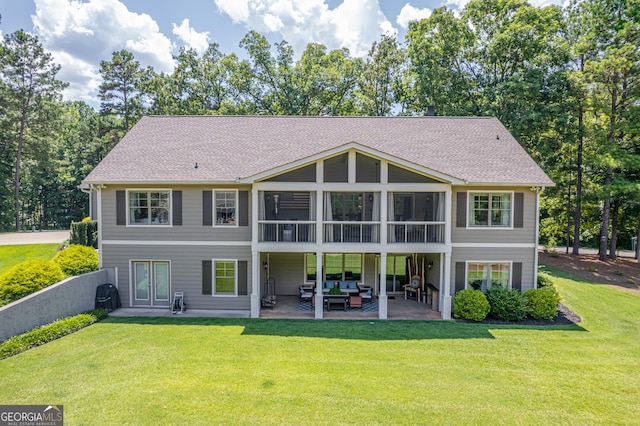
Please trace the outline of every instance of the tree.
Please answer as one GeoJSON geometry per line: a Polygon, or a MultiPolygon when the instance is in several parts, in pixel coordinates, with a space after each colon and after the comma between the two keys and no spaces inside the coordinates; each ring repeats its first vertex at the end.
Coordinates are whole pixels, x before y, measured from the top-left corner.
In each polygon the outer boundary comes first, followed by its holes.
{"type": "Polygon", "coordinates": [[[586,124],[590,135],[598,145],[598,154],[594,159],[594,169],[599,174],[601,187],[599,194],[602,206],[599,246],[599,258],[604,261],[611,241],[609,256],[615,257],[616,241],[608,236],[613,230],[616,237],[618,223],[611,221],[620,215],[614,215],[618,208],[625,205],[630,194],[636,194],[638,165],[638,139],[640,132],[635,122],[640,94],[640,6],[636,1],[616,0],[598,1],[591,0],[579,3],[580,17],[586,30],[581,39],[586,51],[591,52],[584,65],[584,77],[589,86],[588,104],[589,120],[586,124]],[[612,205],[614,214],[612,219],[612,205]]]}
{"type": "Polygon", "coordinates": [[[145,74],[141,67],[139,62],[134,59],[134,55],[130,51],[122,50],[117,52],[113,52],[111,61],[100,61],[100,71],[103,81],[99,88],[99,96],[101,100],[101,111],[106,114],[113,114],[124,119],[124,131],[128,131],[133,124],[142,116],[143,106],[141,98],[141,85],[145,74]]]}
{"type": "Polygon", "coordinates": [[[18,232],[21,228],[20,211],[20,186],[23,149],[30,140],[35,140],[38,136],[37,131],[41,130],[40,135],[47,135],[47,111],[50,106],[60,100],[61,94],[66,84],[56,79],[56,75],[61,67],[53,62],[51,54],[46,52],[36,36],[21,31],[17,31],[12,34],[6,35],[0,50],[0,74],[2,82],[3,97],[6,102],[2,115],[3,119],[7,121],[7,126],[9,137],[15,148],[14,201],[15,205],[15,228],[18,232]]]}
{"type": "Polygon", "coordinates": [[[379,42],[375,42],[371,48],[364,64],[364,68],[359,83],[359,93],[362,100],[361,105],[362,113],[366,115],[379,116],[390,115],[401,100],[404,94],[403,85],[406,79],[406,53],[399,47],[396,38],[385,36],[379,42]]]}

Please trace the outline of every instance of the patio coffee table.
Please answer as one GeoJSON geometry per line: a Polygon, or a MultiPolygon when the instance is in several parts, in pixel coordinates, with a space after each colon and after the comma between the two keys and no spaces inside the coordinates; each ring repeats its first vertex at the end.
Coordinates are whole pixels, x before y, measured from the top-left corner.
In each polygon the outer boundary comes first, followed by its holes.
{"type": "Polygon", "coordinates": [[[332,305],[341,306],[345,312],[347,309],[347,304],[349,297],[348,295],[324,295],[323,297],[326,302],[327,306],[327,310],[330,311],[332,306],[332,305]]]}

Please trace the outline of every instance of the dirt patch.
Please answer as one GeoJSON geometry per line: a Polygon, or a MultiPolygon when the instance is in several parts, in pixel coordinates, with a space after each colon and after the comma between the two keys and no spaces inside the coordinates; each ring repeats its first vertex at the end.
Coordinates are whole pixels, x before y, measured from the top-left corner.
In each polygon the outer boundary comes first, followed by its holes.
{"type": "Polygon", "coordinates": [[[550,253],[541,252],[539,255],[539,263],[553,267],[564,271],[585,280],[597,283],[611,285],[630,292],[640,294],[640,265],[634,258],[622,257],[604,262],[599,260],[597,255],[593,254],[581,254],[577,256],[558,252],[550,253]]]}

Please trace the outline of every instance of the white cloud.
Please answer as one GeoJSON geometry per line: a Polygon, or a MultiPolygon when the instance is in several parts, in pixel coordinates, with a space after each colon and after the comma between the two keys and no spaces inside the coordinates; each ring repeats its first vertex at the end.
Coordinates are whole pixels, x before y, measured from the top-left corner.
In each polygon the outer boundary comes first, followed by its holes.
{"type": "Polygon", "coordinates": [[[409,21],[419,20],[424,19],[430,17],[432,10],[427,8],[423,9],[419,9],[412,6],[408,3],[406,3],[401,10],[395,22],[403,28],[408,28],[409,21]]]}
{"type": "Polygon", "coordinates": [[[172,45],[169,39],[160,32],[157,24],[149,15],[130,12],[124,4],[118,0],[91,0],[84,2],[73,0],[35,0],[36,12],[32,17],[34,25],[45,48],[52,52],[57,63],[62,66],[59,78],[69,82],[70,86],[65,93],[66,99],[95,99],[97,85],[95,81],[99,81],[99,64],[101,60],[111,60],[112,52],[124,49],[131,51],[142,66],[152,66],[155,70],[168,72],[173,70],[172,45]]]}
{"type": "Polygon", "coordinates": [[[199,33],[189,26],[189,19],[184,19],[180,25],[173,24],[173,34],[183,41],[188,47],[192,48],[201,55],[208,47],[209,43],[209,32],[203,32],[199,33]]]}
{"type": "Polygon", "coordinates": [[[228,15],[237,23],[241,23],[251,29],[261,32],[277,33],[293,47],[296,55],[301,55],[307,44],[316,42],[324,44],[330,50],[347,47],[352,56],[363,56],[367,54],[373,42],[378,41],[382,34],[396,35],[396,31],[380,10],[378,0],[345,0],[334,9],[330,9],[324,0],[214,0],[220,11],[228,15]]]}
{"type": "Polygon", "coordinates": [[[214,0],[218,8],[231,17],[233,21],[237,23],[241,23],[246,22],[249,18],[249,5],[248,7],[249,0],[214,0]]]}

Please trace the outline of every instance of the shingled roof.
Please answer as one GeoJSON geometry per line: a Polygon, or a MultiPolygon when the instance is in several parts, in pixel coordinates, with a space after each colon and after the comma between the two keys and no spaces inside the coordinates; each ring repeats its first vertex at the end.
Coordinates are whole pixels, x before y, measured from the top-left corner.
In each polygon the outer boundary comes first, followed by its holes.
{"type": "Polygon", "coordinates": [[[349,144],[356,144],[384,154],[391,161],[399,159],[470,184],[525,185],[549,186],[554,184],[496,118],[460,117],[315,117],[271,116],[148,116],[141,119],[85,179],[84,184],[133,183],[212,183],[233,182],[267,172],[307,158],[315,157],[349,144]]]}

